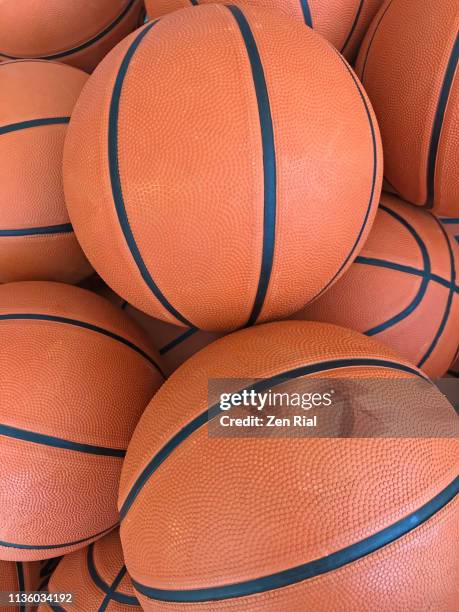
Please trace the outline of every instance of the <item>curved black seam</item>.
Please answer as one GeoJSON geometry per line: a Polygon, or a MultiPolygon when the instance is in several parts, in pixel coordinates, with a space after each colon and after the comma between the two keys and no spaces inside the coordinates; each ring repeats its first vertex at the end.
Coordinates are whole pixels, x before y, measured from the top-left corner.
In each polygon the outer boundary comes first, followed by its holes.
{"type": "Polygon", "coordinates": [[[459,218],[441,218],[441,222],[445,225],[455,224],[459,224],[459,218]]]}
{"type": "Polygon", "coordinates": [[[372,336],[388,329],[408,317],[420,304],[428,288],[431,272],[431,263],[427,247],[419,234],[406,220],[393,210],[380,203],[380,210],[388,214],[401,224],[412,236],[420,249],[423,261],[423,271],[421,284],[416,295],[410,304],[399,313],[386,321],[364,332],[365,335],[372,336]]]}
{"type": "Polygon", "coordinates": [[[439,227],[446,241],[450,258],[451,272],[451,286],[444,314],[436,334],[431,344],[422,358],[418,363],[418,367],[420,367],[425,363],[432,353],[436,346],[446,326],[450,313],[455,291],[456,276],[455,259],[451,244],[449,238],[440,221],[433,214],[432,217],[439,227]]]}
{"type": "Polygon", "coordinates": [[[300,3],[304,20],[305,24],[311,28],[313,28],[312,16],[308,2],[308,0],[300,0],[300,3]]]}
{"type": "Polygon", "coordinates": [[[20,550],[49,550],[69,547],[74,545],[83,543],[99,537],[108,533],[118,526],[118,523],[117,523],[100,532],[84,538],[78,540],[60,544],[44,545],[33,545],[13,543],[0,540],[0,547],[10,548],[14,548],[20,550]]]}
{"type": "Polygon", "coordinates": [[[363,8],[364,0],[360,0],[360,3],[358,8],[352,25],[348,35],[342,47],[340,52],[343,54],[345,51],[354,33],[361,14],[363,8]]]}
{"type": "Polygon", "coordinates": [[[103,456],[109,456],[113,457],[124,458],[126,454],[126,450],[99,446],[90,444],[80,443],[61,438],[14,427],[0,423],[0,436],[2,436],[33,443],[71,451],[103,456]]]}
{"type": "Polygon", "coordinates": [[[159,355],[163,355],[175,348],[197,332],[199,330],[196,328],[190,328],[184,332],[165,345],[159,350],[159,355]]]}
{"type": "Polygon", "coordinates": [[[110,586],[109,591],[105,596],[99,608],[98,612],[105,612],[109,604],[112,599],[116,601],[115,597],[116,589],[119,584],[127,572],[126,566],[123,566],[115,578],[110,586]]]}
{"type": "MultiPolygon", "coordinates": [[[[358,256],[353,263],[367,265],[389,269],[413,275],[421,278],[425,276],[423,271],[413,267],[396,263],[389,260],[386,260],[374,258],[370,258],[363,256],[358,256]]],[[[450,281],[432,272],[428,278],[429,281],[435,282],[448,289],[452,287],[455,292],[459,292],[459,287],[456,283],[453,287],[450,281]]]]}
{"type": "Polygon", "coordinates": [[[390,1],[381,15],[376,25],[371,38],[367,47],[365,58],[362,68],[360,80],[364,86],[364,80],[367,63],[369,56],[370,50],[373,44],[376,35],[380,27],[383,20],[386,15],[389,8],[392,4],[393,0],[390,1]]]}
{"type": "Polygon", "coordinates": [[[454,79],[459,59],[459,33],[458,33],[449,59],[440,93],[432,130],[427,167],[427,197],[425,205],[426,208],[432,208],[435,200],[435,172],[441,133],[449,97],[454,79]]]}
{"type": "MultiPolygon", "coordinates": [[[[107,27],[92,38],[78,46],[65,51],[49,55],[38,57],[40,58],[32,57],[30,59],[54,60],[65,57],[79,52],[93,45],[112,31],[124,18],[135,4],[136,0],[129,0],[126,6],[120,14],[107,27]]],[[[2,56],[12,60],[21,59],[29,59],[29,58],[20,56],[16,57],[0,52],[0,56],[2,56]]]]}
{"type": "Polygon", "coordinates": [[[198,6],[199,4],[198,0],[190,0],[190,3],[194,6],[198,6]]]}
{"type": "Polygon", "coordinates": [[[166,378],[160,367],[155,360],[139,347],[125,338],[115,333],[95,325],[78,320],[65,317],[50,315],[30,313],[13,313],[9,314],[0,314],[0,321],[5,320],[39,320],[71,325],[92,331],[101,334],[119,342],[130,348],[146,359],[161,375],[164,378],[166,378]]]}
{"type": "Polygon", "coordinates": [[[54,612],[66,612],[65,608],[56,604],[48,604],[53,611],[54,612]]]}
{"type": "Polygon", "coordinates": [[[262,145],[264,189],[263,214],[263,240],[261,266],[257,290],[252,310],[245,326],[250,326],[256,323],[264,304],[268,289],[272,271],[275,247],[277,192],[277,171],[276,167],[274,133],[268,90],[265,78],[263,66],[255,40],[249,24],[240,8],[232,5],[226,5],[234,18],[240,31],[249,61],[257,102],[262,145]]]}
{"type": "MultiPolygon", "coordinates": [[[[110,594],[111,599],[119,603],[130,605],[139,605],[137,598],[132,596],[126,595],[115,591],[111,592],[111,587],[105,582],[99,574],[95,565],[94,556],[94,543],[91,543],[87,550],[86,558],[88,570],[91,579],[98,589],[106,595],[110,594]]],[[[123,566],[124,570],[126,571],[125,565],[123,566]]]]}
{"type": "Polygon", "coordinates": [[[10,133],[26,129],[44,126],[55,125],[68,124],[70,120],[70,116],[62,116],[60,117],[54,117],[33,119],[6,125],[0,127],[0,136],[10,133]]]}
{"type": "Polygon", "coordinates": [[[42,579],[44,577],[48,578],[51,573],[55,570],[58,564],[61,559],[61,557],[54,557],[52,558],[47,560],[44,564],[40,569],[39,575],[42,579]]]}
{"type": "MultiPolygon", "coordinates": [[[[18,591],[20,592],[24,592],[25,590],[25,583],[24,570],[23,563],[21,562],[16,562],[16,569],[18,584],[18,591]]],[[[25,612],[25,605],[21,603],[19,606],[19,612],[25,612]]]]}
{"type": "Polygon", "coordinates": [[[215,587],[190,590],[175,590],[157,589],[143,585],[133,580],[134,588],[145,596],[153,600],[173,602],[190,603],[224,600],[240,597],[245,597],[286,587],[336,570],[371,554],[382,548],[399,540],[429,520],[454,500],[459,491],[459,477],[456,477],[450,484],[428,502],[404,518],[366,538],[328,555],[295,567],[266,576],[243,582],[215,587]]]}
{"type": "Polygon", "coordinates": [[[368,104],[357,79],[346,61],[337,50],[333,48],[339,58],[343,63],[353,80],[364,106],[368,120],[371,132],[373,148],[373,170],[371,192],[366,212],[360,229],[353,246],[337,272],[317,294],[309,300],[309,303],[324,293],[340,274],[346,266],[353,255],[356,249],[359,244],[364,231],[367,225],[369,216],[373,206],[376,186],[376,181],[378,166],[377,143],[375,127],[371,115],[368,104]]]}
{"type": "Polygon", "coordinates": [[[127,245],[142,277],[146,284],[163,307],[177,319],[187,326],[194,327],[192,323],[173,307],[154,281],[144,261],[137,244],[130,224],[125,206],[120,176],[118,152],[118,130],[120,99],[125,78],[131,61],[142,40],[160,20],[155,20],[141,30],[128,49],[121,63],[113,89],[109,112],[108,141],[108,157],[112,194],[119,223],[127,245]]]}
{"type": "Polygon", "coordinates": [[[50,226],[38,227],[19,229],[6,229],[4,230],[0,229],[0,237],[12,237],[25,236],[48,235],[67,233],[73,233],[73,229],[72,224],[68,223],[66,224],[59,224],[50,226]]]}
{"type": "MultiPolygon", "coordinates": [[[[219,403],[216,403],[197,416],[180,430],[153,456],[137,478],[126,497],[119,511],[121,521],[123,520],[143,487],[152,475],[176,449],[196,431],[221,413],[219,403]]],[[[311,374],[336,369],[359,366],[366,367],[381,367],[410,373],[431,382],[423,373],[412,367],[385,359],[359,358],[350,358],[325,361],[298,367],[275,375],[267,379],[259,381],[250,386],[246,390],[262,391],[286,381],[291,380],[311,374]]]]}

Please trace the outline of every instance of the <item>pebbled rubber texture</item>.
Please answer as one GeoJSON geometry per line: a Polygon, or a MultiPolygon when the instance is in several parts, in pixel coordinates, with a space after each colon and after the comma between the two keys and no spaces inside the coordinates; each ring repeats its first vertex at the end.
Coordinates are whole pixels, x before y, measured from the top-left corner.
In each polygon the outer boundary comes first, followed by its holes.
{"type": "Polygon", "coordinates": [[[72,67],[50,62],[20,61],[0,64],[0,199],[2,203],[0,214],[0,283],[27,280],[46,280],[77,283],[92,273],[92,269],[81,250],[70,223],[64,199],[62,172],[62,159],[65,136],[73,107],[87,79],[87,75],[72,67]]]}
{"type": "Polygon", "coordinates": [[[77,4],[71,0],[19,0],[13,4],[3,3],[0,9],[0,59],[39,58],[54,60],[72,65],[90,73],[110,50],[127,35],[142,23],[144,13],[143,2],[139,0],[79,0],[77,4]]]}
{"type": "MultiPolygon", "coordinates": [[[[394,610],[422,609],[421,603],[436,604],[442,612],[451,612],[459,591],[453,568],[457,565],[458,506],[457,502],[458,438],[367,438],[374,425],[372,416],[364,429],[354,431],[358,439],[303,439],[249,438],[213,439],[207,430],[208,379],[268,379],[309,365],[315,377],[368,377],[380,381],[418,378],[420,373],[374,340],[340,327],[311,322],[287,321],[243,330],[215,341],[186,362],[166,382],[145,411],[131,441],[125,461],[120,485],[121,537],[126,563],[144,610],[233,610],[278,612],[307,609],[356,611],[363,600],[370,610],[383,609],[387,596],[394,610]],[[286,585],[273,579],[257,592],[254,585],[292,569],[361,544],[368,538],[373,543],[386,528],[392,533],[390,540],[378,540],[381,546],[338,567],[332,564],[322,573],[286,585]],[[228,598],[219,598],[226,587],[243,584],[251,589],[228,598]],[[137,486],[144,470],[156,456],[156,468],[137,486]],[[196,601],[192,592],[206,590],[206,601],[196,601]],[[394,536],[394,527],[400,520],[405,527],[394,536]],[[201,414],[205,414],[200,427],[193,426],[201,414]],[[436,545],[426,552],[434,538],[436,545]]],[[[416,424],[415,410],[423,404],[456,425],[454,410],[430,382],[419,395],[409,384],[400,394],[398,416],[408,422],[410,432],[416,424]]],[[[391,407],[378,405],[378,413],[391,407]]]]}
{"type": "Polygon", "coordinates": [[[69,214],[81,245],[100,276],[133,307],[169,323],[220,332],[292,314],[338,277],[361,247],[373,221],[381,185],[382,161],[378,129],[367,98],[351,69],[337,53],[311,30],[278,12],[207,4],[172,13],[143,27],[117,47],[92,76],[72,116],[64,157],[64,181],[69,214]],[[213,54],[207,61],[200,61],[210,46],[213,54]],[[334,150],[332,166],[329,151],[334,150]]]}
{"type": "Polygon", "coordinates": [[[328,322],[358,330],[383,342],[425,371],[431,378],[439,378],[445,374],[456,352],[459,339],[459,252],[456,244],[449,240],[445,226],[431,213],[414,207],[391,195],[384,193],[372,231],[361,252],[347,272],[329,291],[291,318],[328,322]]]}
{"type": "Polygon", "coordinates": [[[142,331],[118,308],[102,298],[85,290],[59,283],[30,282],[0,285],[0,386],[2,390],[0,397],[0,478],[3,483],[0,492],[0,558],[11,560],[35,560],[53,557],[87,545],[117,524],[116,499],[122,462],[130,437],[144,408],[163,380],[156,365],[159,359],[144,338],[142,331]]]}
{"type": "Polygon", "coordinates": [[[370,27],[362,44],[356,64],[356,70],[373,104],[381,130],[384,148],[385,174],[389,182],[403,198],[415,204],[432,209],[436,214],[455,217],[459,214],[459,189],[457,179],[457,168],[459,164],[459,82],[458,72],[459,52],[459,7],[456,0],[445,0],[440,3],[433,3],[429,0],[386,0],[370,27]]]}

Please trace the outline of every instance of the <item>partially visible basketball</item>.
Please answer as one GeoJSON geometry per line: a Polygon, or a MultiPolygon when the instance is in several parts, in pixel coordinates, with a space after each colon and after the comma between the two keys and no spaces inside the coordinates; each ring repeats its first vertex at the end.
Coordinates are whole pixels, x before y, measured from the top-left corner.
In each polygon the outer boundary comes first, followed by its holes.
{"type": "Polygon", "coordinates": [[[359,250],[373,220],[380,192],[382,163],[378,129],[364,91],[349,66],[336,51],[308,27],[276,11],[244,6],[205,5],[177,11],[144,26],[116,47],[92,75],[73,113],[64,155],[65,192],[70,216],[80,243],[97,272],[112,289],[140,311],[173,324],[221,332],[289,315],[331,285],[347,268],[359,250]]]}
{"type": "Polygon", "coordinates": [[[77,241],[69,220],[64,198],[62,168],[64,141],[73,108],[88,76],[80,70],[54,62],[32,61],[0,63],[0,283],[23,280],[48,280],[75,283],[89,275],[92,270],[77,241]]]}
{"type": "Polygon", "coordinates": [[[412,206],[388,194],[383,194],[380,207],[370,235],[359,255],[346,274],[325,294],[293,317],[333,323],[358,330],[383,342],[434,378],[442,377],[453,359],[459,344],[459,253],[450,240],[440,221],[431,213],[412,206]]]}
{"type": "Polygon", "coordinates": [[[119,502],[122,543],[126,564],[144,611],[227,611],[275,612],[334,611],[353,612],[364,609],[381,610],[411,610],[432,609],[452,612],[459,596],[457,573],[459,526],[459,432],[456,413],[437,388],[405,360],[371,338],[331,325],[300,321],[286,321],[257,326],[221,338],[194,355],[169,378],[143,413],[129,446],[122,473],[119,502]],[[330,389],[331,404],[302,412],[317,415],[318,437],[292,427],[283,435],[281,423],[275,435],[268,424],[282,405],[284,418],[302,411],[292,407],[296,392],[302,398],[304,390],[330,389]],[[264,425],[245,432],[235,423],[232,433],[224,434],[223,416],[250,420],[264,414],[264,425]],[[259,412],[260,403],[242,401],[271,392],[292,400],[292,405],[273,404],[259,412]],[[224,411],[222,389],[239,393],[224,411]],[[325,424],[336,424],[325,433],[325,424]]]}
{"type": "MultiPolygon", "coordinates": [[[[24,562],[0,561],[0,592],[4,596],[9,593],[13,595],[14,593],[21,592],[34,591],[38,589],[40,579],[39,575],[40,571],[40,564],[37,562],[24,562]]],[[[14,602],[7,605],[0,604],[0,612],[25,612],[26,608],[19,602],[14,605],[14,602]]]]}
{"type": "Polygon", "coordinates": [[[204,331],[191,327],[186,328],[168,323],[159,319],[149,316],[134,308],[126,302],[122,306],[124,310],[132,319],[136,321],[145,332],[151,343],[156,349],[160,357],[162,366],[165,372],[167,377],[195,353],[203,348],[221,336],[221,333],[204,331]]]}
{"type": "MultiPolygon", "coordinates": [[[[243,4],[264,8],[275,9],[293,17],[313,28],[330,42],[349,60],[353,60],[363,37],[372,19],[384,0],[252,0],[245,0],[243,4]]],[[[183,8],[190,7],[190,0],[144,0],[150,19],[154,19],[170,12],[183,8]]],[[[208,4],[213,0],[192,0],[191,4],[197,5],[208,4]]]]}
{"type": "MultiPolygon", "coordinates": [[[[73,593],[73,603],[69,607],[76,612],[101,611],[108,610],[112,612],[136,612],[142,610],[135,595],[132,584],[124,563],[118,528],[89,546],[69,554],[64,557],[50,579],[48,593],[73,593]]],[[[37,610],[42,611],[51,609],[48,605],[42,604],[37,610]]]]}
{"type": "Polygon", "coordinates": [[[401,197],[417,205],[432,209],[439,215],[459,216],[459,183],[457,179],[459,163],[459,78],[457,69],[459,56],[459,5],[457,0],[443,0],[437,3],[430,0],[386,0],[369,28],[359,53],[356,70],[372,102],[380,126],[384,149],[384,167],[387,180],[401,197]]]}
{"type": "Polygon", "coordinates": [[[6,0],[0,3],[0,60],[7,59],[39,58],[67,63],[89,72],[93,70],[104,56],[121,40],[141,24],[144,9],[142,0],[51,0],[6,0]]]}
{"type": "Polygon", "coordinates": [[[0,285],[0,482],[0,560],[37,560],[58,556],[84,546],[113,528],[118,520],[116,501],[120,472],[129,439],[143,410],[163,380],[154,351],[149,346],[142,332],[121,310],[95,294],[59,283],[30,282],[0,285]]]}
{"type": "Polygon", "coordinates": [[[452,241],[456,248],[459,248],[459,218],[443,217],[441,220],[444,226],[452,241]]]}

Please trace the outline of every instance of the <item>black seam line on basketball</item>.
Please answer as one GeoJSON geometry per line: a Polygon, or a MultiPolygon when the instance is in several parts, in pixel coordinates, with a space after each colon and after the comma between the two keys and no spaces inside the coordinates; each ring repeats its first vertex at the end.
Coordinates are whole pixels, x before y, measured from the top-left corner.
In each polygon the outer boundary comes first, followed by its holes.
{"type": "MultiPolygon", "coordinates": [[[[423,271],[413,267],[396,263],[389,260],[378,259],[376,258],[368,258],[364,256],[358,256],[353,263],[362,264],[398,271],[420,277],[426,276],[423,271]]],[[[427,277],[429,281],[435,282],[448,289],[452,288],[451,282],[434,273],[432,273],[427,277]]],[[[459,285],[455,284],[452,289],[457,293],[459,293],[459,285]]]]}
{"type": "MultiPolygon", "coordinates": [[[[375,358],[350,358],[346,359],[329,360],[302,366],[282,372],[271,377],[257,382],[244,390],[258,392],[290,380],[316,373],[337,369],[355,367],[379,367],[413,374],[429,382],[428,377],[416,369],[409,366],[388,360],[375,358]]],[[[150,460],[137,478],[125,499],[119,512],[121,521],[125,518],[128,511],[146,483],[152,475],[172,453],[176,449],[196,431],[221,413],[218,402],[197,416],[173,436],[150,460]]]]}
{"type": "Polygon", "coordinates": [[[61,606],[54,604],[49,604],[51,609],[54,612],[66,612],[66,609],[61,606]]]}
{"type": "Polygon", "coordinates": [[[447,302],[443,316],[436,334],[431,344],[418,364],[418,367],[422,367],[424,363],[428,360],[439,341],[448,321],[455,292],[454,288],[456,281],[456,277],[455,258],[449,238],[439,219],[432,215],[432,217],[437,224],[445,239],[450,257],[451,273],[451,288],[450,288],[447,302]]]}
{"type": "Polygon", "coordinates": [[[109,589],[109,592],[105,596],[103,601],[98,610],[98,612],[105,612],[111,600],[116,601],[114,597],[117,587],[127,572],[126,566],[123,566],[115,578],[109,589]]]}
{"type": "MultiPolygon", "coordinates": [[[[79,52],[91,46],[100,40],[112,31],[124,18],[130,11],[136,2],[136,0],[129,0],[126,6],[118,16],[107,27],[92,38],[82,44],[67,50],[58,53],[42,56],[38,58],[30,58],[31,59],[53,60],[65,57],[79,52]]],[[[14,56],[8,55],[0,51],[0,56],[2,56],[12,60],[19,59],[25,60],[29,58],[21,56],[16,57],[14,56]]]]}
{"type": "Polygon", "coordinates": [[[61,438],[14,427],[0,423],[0,436],[8,437],[19,440],[66,450],[96,455],[124,458],[126,454],[126,450],[81,443],[61,438]]]}
{"type": "MultiPolygon", "coordinates": [[[[21,562],[16,562],[16,570],[18,582],[18,591],[20,592],[24,592],[25,590],[25,585],[24,572],[23,563],[21,562]]],[[[19,612],[25,612],[25,606],[21,603],[19,607],[19,612]]]]}
{"type": "Polygon", "coordinates": [[[149,587],[132,580],[135,589],[150,599],[168,602],[192,603],[223,600],[249,596],[290,586],[321,575],[329,573],[369,555],[397,541],[428,521],[455,499],[459,491],[459,476],[428,502],[402,519],[368,537],[328,555],[288,569],[269,575],[242,582],[206,588],[185,590],[168,590],[149,587]]]}
{"type": "Polygon", "coordinates": [[[441,222],[445,225],[455,224],[459,224],[459,218],[441,218],[441,222]]]}
{"type": "Polygon", "coordinates": [[[20,549],[21,550],[47,550],[63,548],[80,544],[87,542],[95,538],[98,538],[108,533],[118,526],[118,523],[117,523],[100,532],[84,538],[78,540],[65,543],[58,544],[44,545],[34,545],[14,543],[9,542],[0,540],[0,547],[20,549]]]}
{"type": "Polygon", "coordinates": [[[45,562],[45,563],[40,569],[39,575],[41,578],[46,577],[44,578],[49,578],[50,574],[54,571],[58,564],[61,559],[61,557],[53,557],[45,562]]]}
{"type": "Polygon", "coordinates": [[[199,330],[196,328],[190,328],[165,345],[159,350],[159,355],[163,355],[175,348],[197,332],[199,330]]]}
{"type": "Polygon", "coordinates": [[[425,205],[426,208],[432,208],[435,198],[435,177],[436,167],[440,138],[448,101],[457,67],[459,58],[459,32],[456,37],[448,63],[440,93],[432,130],[428,157],[427,170],[427,197],[425,205]]]}
{"type": "Polygon", "coordinates": [[[429,283],[431,272],[431,263],[427,247],[418,232],[401,216],[393,210],[380,203],[380,210],[388,214],[403,226],[412,236],[420,250],[423,262],[423,269],[422,280],[418,290],[415,296],[408,306],[400,312],[382,323],[364,332],[368,336],[372,336],[382,332],[397,324],[412,314],[422,301],[427,290],[429,283]]]}
{"type": "Polygon", "coordinates": [[[363,85],[366,83],[364,83],[365,73],[369,56],[370,50],[373,44],[377,33],[389,9],[393,2],[393,0],[390,1],[381,15],[376,25],[366,51],[365,58],[363,65],[360,79],[363,85]]]}
{"type": "Polygon", "coordinates": [[[37,320],[53,322],[61,324],[66,324],[85,329],[101,334],[121,343],[130,348],[146,359],[161,375],[165,379],[165,375],[155,360],[139,347],[129,340],[113,332],[95,325],[78,320],[59,316],[30,313],[12,313],[10,314],[0,314],[0,321],[5,320],[37,320]]]}
{"type": "Polygon", "coordinates": [[[364,0],[360,0],[360,3],[358,8],[352,25],[348,35],[342,47],[340,53],[344,53],[355,31],[363,8],[364,0]]]}
{"type": "Polygon", "coordinates": [[[199,4],[198,0],[190,0],[190,3],[194,6],[198,6],[199,4]]]}
{"type": "Polygon", "coordinates": [[[47,589],[50,578],[50,576],[47,576],[40,582],[38,586],[37,591],[41,591],[45,590],[45,588],[47,589]]]}
{"type": "Polygon", "coordinates": [[[262,255],[258,286],[251,313],[246,325],[250,326],[256,323],[264,304],[271,276],[275,249],[277,176],[275,153],[274,132],[268,91],[262,63],[256,43],[249,24],[240,8],[233,5],[226,5],[234,18],[240,31],[248,56],[257,102],[262,145],[264,189],[263,218],[263,236],[262,255]]]}
{"type": "Polygon", "coordinates": [[[0,126],[0,136],[10,133],[26,129],[45,126],[53,125],[57,125],[68,124],[70,120],[70,116],[63,116],[57,117],[41,118],[19,122],[2,126],[0,126]]]}
{"type": "Polygon", "coordinates": [[[146,284],[163,307],[178,320],[190,327],[195,326],[173,307],[161,291],[154,281],[143,259],[135,239],[127,214],[124,201],[119,168],[118,149],[118,130],[120,99],[125,78],[131,61],[142,40],[160,20],[155,20],[144,28],[136,37],[128,49],[121,63],[116,79],[110,104],[108,134],[108,157],[112,194],[120,226],[128,247],[140,273],[146,284]]]}
{"type": "Polygon", "coordinates": [[[370,196],[365,215],[360,229],[353,246],[335,274],[328,282],[310,301],[322,295],[335,280],[346,266],[353,255],[359,244],[368,222],[369,216],[373,206],[376,186],[376,180],[378,168],[377,141],[375,128],[367,102],[357,79],[346,61],[337,50],[333,48],[337,55],[344,65],[353,80],[364,106],[370,128],[373,148],[373,167],[372,182],[370,196]]]}
{"type": "MultiPolygon", "coordinates": [[[[91,543],[87,550],[86,558],[89,574],[92,581],[99,590],[106,595],[110,592],[110,587],[102,578],[99,574],[95,565],[94,556],[94,543],[91,543]]],[[[123,594],[124,593],[113,592],[111,594],[111,598],[119,603],[130,605],[140,605],[136,597],[123,594]]]]}
{"type": "Polygon", "coordinates": [[[37,235],[48,235],[68,233],[73,233],[73,226],[69,223],[67,224],[61,224],[49,226],[28,228],[22,229],[10,229],[0,230],[0,237],[34,236],[37,235]]]}
{"type": "Polygon", "coordinates": [[[302,12],[305,24],[311,28],[313,28],[312,16],[308,2],[308,0],[299,0],[300,2],[302,12]]]}

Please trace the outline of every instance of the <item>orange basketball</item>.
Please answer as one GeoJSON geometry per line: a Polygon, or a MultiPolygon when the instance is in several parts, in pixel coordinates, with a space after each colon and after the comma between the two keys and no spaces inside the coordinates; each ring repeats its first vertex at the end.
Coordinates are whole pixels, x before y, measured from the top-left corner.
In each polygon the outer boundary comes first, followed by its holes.
{"type": "Polygon", "coordinates": [[[459,343],[459,252],[449,239],[440,221],[433,215],[403,202],[394,196],[383,194],[379,211],[369,237],[360,254],[346,273],[329,291],[294,317],[334,323],[355,329],[384,342],[432,377],[437,378],[445,373],[455,354],[459,343]]]}
{"type": "MultiPolygon", "coordinates": [[[[37,561],[28,563],[7,561],[0,561],[0,593],[4,594],[9,593],[13,593],[21,591],[34,591],[38,589],[40,580],[39,576],[40,570],[40,565],[37,561]]],[[[26,608],[19,603],[16,605],[2,605],[0,602],[0,612],[25,612],[26,608]]]]}
{"type": "MultiPolygon", "coordinates": [[[[245,0],[242,4],[265,8],[276,9],[299,20],[313,28],[330,42],[347,58],[352,60],[356,53],[367,28],[378,9],[384,0],[321,0],[245,0]]],[[[190,7],[190,0],[144,0],[149,17],[153,19],[181,8],[190,7]]],[[[191,0],[191,4],[198,5],[209,3],[213,0],[191,0]]]]}
{"type": "Polygon", "coordinates": [[[226,330],[290,315],[334,282],[352,261],[371,225],[380,191],[382,160],[377,126],[361,85],[340,55],[314,32],[293,19],[275,11],[209,5],[173,12],[132,34],[107,57],[88,82],[72,117],[64,155],[65,189],[69,213],[83,249],[103,280],[136,308],[170,323],[215,331],[226,330]]]}
{"type": "MultiPolygon", "coordinates": [[[[225,336],[196,354],[170,377],[144,412],[130,443],[122,472],[119,502],[122,543],[126,564],[144,611],[235,610],[294,612],[339,610],[353,612],[369,599],[373,610],[393,609],[416,610],[442,602],[442,610],[453,610],[459,594],[456,571],[444,571],[455,566],[459,533],[459,437],[446,438],[434,432],[440,422],[449,436],[459,433],[455,411],[438,390],[418,370],[372,339],[332,325],[290,320],[254,327],[225,336]],[[260,392],[304,388],[304,384],[338,384],[337,376],[345,385],[362,384],[366,377],[381,390],[377,405],[366,402],[364,407],[350,394],[349,420],[337,421],[336,437],[277,437],[273,435],[216,437],[215,424],[221,413],[216,394],[210,392],[209,380],[230,380],[233,391],[260,392]],[[406,425],[404,437],[395,437],[390,427],[382,438],[375,434],[387,411],[406,425]],[[388,387],[397,389],[398,400],[393,406],[383,393],[388,387]],[[430,414],[432,429],[417,429],[425,411],[430,414]]],[[[320,420],[340,411],[338,401],[335,408],[321,408],[320,420]]],[[[251,416],[256,410],[239,408],[236,414],[251,416]]]]}
{"type": "Polygon", "coordinates": [[[195,353],[203,348],[221,336],[221,333],[204,331],[191,327],[186,328],[168,323],[159,319],[148,316],[124,302],[122,306],[124,310],[132,319],[136,321],[145,332],[151,343],[156,349],[161,359],[161,363],[167,377],[195,353]]]}
{"type": "Polygon", "coordinates": [[[0,63],[0,283],[21,280],[53,280],[74,283],[91,274],[91,268],[80,248],[70,225],[64,199],[62,172],[62,159],[65,136],[71,113],[87,77],[82,71],[58,63],[37,61],[20,61],[0,63]]]}
{"type": "MultiPolygon", "coordinates": [[[[48,591],[52,593],[74,593],[72,606],[67,606],[76,612],[101,611],[107,610],[114,612],[140,611],[141,608],[135,595],[132,584],[125,568],[118,530],[114,530],[101,539],[85,548],[74,552],[64,557],[50,579],[48,591]]],[[[42,604],[38,609],[39,611],[51,609],[48,605],[42,604]]]]}
{"type": "Polygon", "coordinates": [[[441,219],[441,220],[455,247],[459,249],[459,218],[446,218],[446,217],[441,219]]]}
{"type": "Polygon", "coordinates": [[[67,63],[87,71],[91,72],[105,55],[121,40],[141,23],[144,12],[142,0],[34,0],[6,0],[0,3],[0,59],[39,58],[67,63]]]}
{"type": "Polygon", "coordinates": [[[121,468],[129,439],[144,408],[163,380],[157,362],[140,329],[118,308],[96,295],[78,288],[58,283],[30,282],[0,285],[0,415],[0,558],[7,560],[33,560],[54,557],[84,546],[117,524],[116,499],[121,468]]]}
{"type": "Polygon", "coordinates": [[[357,72],[373,104],[380,126],[384,149],[385,175],[388,181],[402,197],[415,204],[429,208],[442,215],[459,216],[459,183],[457,176],[459,161],[459,80],[457,68],[459,56],[459,5],[457,0],[444,0],[437,2],[430,0],[386,0],[370,27],[360,50],[357,62],[357,72]]]}

